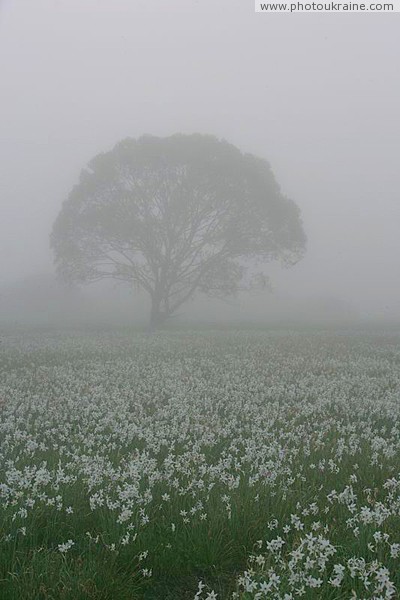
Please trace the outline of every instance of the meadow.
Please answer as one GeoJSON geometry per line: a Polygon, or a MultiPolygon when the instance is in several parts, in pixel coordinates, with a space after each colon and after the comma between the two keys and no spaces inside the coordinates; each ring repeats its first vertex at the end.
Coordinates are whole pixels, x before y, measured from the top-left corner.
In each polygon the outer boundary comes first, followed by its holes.
{"type": "Polygon", "coordinates": [[[230,331],[166,332],[149,335],[130,332],[46,331],[2,332],[0,350],[0,600],[140,600],[315,599],[387,599],[400,597],[400,336],[396,333],[370,333],[230,331]]]}

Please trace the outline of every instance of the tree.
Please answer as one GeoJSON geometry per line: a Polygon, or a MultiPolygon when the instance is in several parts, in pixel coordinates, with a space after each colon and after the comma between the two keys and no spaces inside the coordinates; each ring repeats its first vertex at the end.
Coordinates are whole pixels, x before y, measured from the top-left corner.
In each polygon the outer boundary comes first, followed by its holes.
{"type": "Polygon", "coordinates": [[[121,141],[111,151],[97,155],[82,172],[79,181],[63,205],[52,231],[51,243],[58,272],[67,281],[88,282],[106,278],[128,281],[148,292],[151,302],[151,328],[159,326],[197,292],[220,296],[231,294],[265,280],[263,273],[254,274],[254,266],[278,259],[287,265],[296,263],[304,252],[305,239],[298,207],[281,193],[268,163],[264,160],[249,154],[244,154],[231,144],[211,136],[178,134],[165,138],[149,136],[121,141]]]}

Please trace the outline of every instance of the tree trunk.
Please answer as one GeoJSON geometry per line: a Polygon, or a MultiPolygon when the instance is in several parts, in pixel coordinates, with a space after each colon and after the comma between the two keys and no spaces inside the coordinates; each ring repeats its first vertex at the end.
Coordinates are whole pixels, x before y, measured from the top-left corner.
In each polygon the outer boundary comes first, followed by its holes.
{"type": "Polygon", "coordinates": [[[167,314],[161,311],[160,307],[160,303],[157,303],[153,298],[151,308],[149,324],[148,328],[149,332],[153,332],[160,328],[167,318],[167,314]]]}

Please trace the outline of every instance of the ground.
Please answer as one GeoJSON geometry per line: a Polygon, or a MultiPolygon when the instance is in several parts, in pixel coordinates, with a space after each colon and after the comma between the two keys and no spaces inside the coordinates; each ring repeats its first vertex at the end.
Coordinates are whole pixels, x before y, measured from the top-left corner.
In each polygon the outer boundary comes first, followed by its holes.
{"type": "Polygon", "coordinates": [[[197,599],[308,598],[397,598],[400,586],[400,337],[397,333],[225,331],[170,332],[148,335],[128,331],[86,332],[50,331],[3,331],[0,354],[0,599],[4,600],[38,599],[76,600],[197,599]]]}

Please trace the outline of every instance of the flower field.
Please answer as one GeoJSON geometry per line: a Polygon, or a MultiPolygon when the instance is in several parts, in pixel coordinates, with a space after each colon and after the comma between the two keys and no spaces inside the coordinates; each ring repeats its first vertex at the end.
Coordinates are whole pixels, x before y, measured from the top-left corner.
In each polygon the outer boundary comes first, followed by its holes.
{"type": "Polygon", "coordinates": [[[130,332],[35,332],[2,334],[0,349],[0,600],[57,600],[216,599],[387,599],[400,597],[400,338],[397,334],[271,333],[252,331],[224,332],[168,332],[149,336],[130,332]]]}

